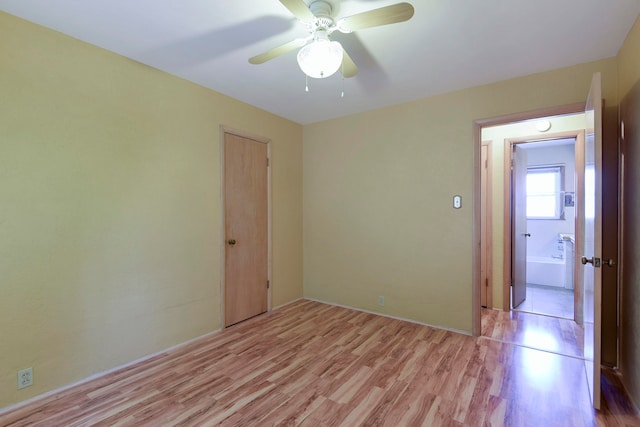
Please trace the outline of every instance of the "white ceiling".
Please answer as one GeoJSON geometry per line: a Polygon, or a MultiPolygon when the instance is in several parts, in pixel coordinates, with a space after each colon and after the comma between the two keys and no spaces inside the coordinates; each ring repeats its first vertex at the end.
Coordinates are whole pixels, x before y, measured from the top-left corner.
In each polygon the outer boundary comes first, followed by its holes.
{"type": "MultiPolygon", "coordinates": [[[[309,79],[310,92],[305,94],[305,76],[297,66],[295,50],[261,65],[249,65],[248,58],[306,34],[305,27],[277,0],[0,0],[0,10],[59,31],[194,82],[302,124],[306,124],[460,89],[614,56],[640,12],[640,0],[409,0],[416,10],[411,21],[344,34],[335,33],[333,38],[341,42],[361,70],[357,76],[343,81],[340,73],[323,80],[309,79]],[[344,87],[345,97],[339,97],[344,87]]],[[[334,15],[341,17],[396,3],[401,0],[329,0],[334,6],[334,15]]]]}

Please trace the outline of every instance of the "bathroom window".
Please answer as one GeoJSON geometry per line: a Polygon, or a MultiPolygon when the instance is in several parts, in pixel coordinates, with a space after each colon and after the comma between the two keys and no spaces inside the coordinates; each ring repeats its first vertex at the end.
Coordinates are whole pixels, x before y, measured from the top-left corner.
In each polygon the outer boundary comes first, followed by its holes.
{"type": "Polygon", "coordinates": [[[543,167],[532,167],[527,169],[526,189],[527,195],[526,199],[527,204],[526,209],[528,219],[564,219],[564,213],[562,200],[562,196],[564,192],[563,184],[564,180],[564,166],[545,166],[543,167]]]}

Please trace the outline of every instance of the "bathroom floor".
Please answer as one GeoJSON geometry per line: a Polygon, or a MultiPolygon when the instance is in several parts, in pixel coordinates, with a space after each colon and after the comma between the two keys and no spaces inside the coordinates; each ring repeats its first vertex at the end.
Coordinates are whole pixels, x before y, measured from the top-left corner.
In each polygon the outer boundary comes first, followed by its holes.
{"type": "Polygon", "coordinates": [[[525,301],[515,308],[515,310],[558,317],[570,319],[574,319],[574,295],[573,290],[568,289],[531,284],[527,284],[527,295],[525,301]]]}

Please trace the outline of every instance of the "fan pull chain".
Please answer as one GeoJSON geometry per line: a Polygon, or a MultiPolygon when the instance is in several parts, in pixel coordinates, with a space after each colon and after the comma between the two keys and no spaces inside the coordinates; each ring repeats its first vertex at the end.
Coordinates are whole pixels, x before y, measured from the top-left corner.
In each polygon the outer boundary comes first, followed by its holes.
{"type": "Polygon", "coordinates": [[[305,74],[305,92],[309,92],[308,81],[308,75],[305,74]]]}
{"type": "Polygon", "coordinates": [[[345,82],[344,73],[344,60],[341,65],[342,83],[341,98],[344,98],[344,80],[345,82]]]}

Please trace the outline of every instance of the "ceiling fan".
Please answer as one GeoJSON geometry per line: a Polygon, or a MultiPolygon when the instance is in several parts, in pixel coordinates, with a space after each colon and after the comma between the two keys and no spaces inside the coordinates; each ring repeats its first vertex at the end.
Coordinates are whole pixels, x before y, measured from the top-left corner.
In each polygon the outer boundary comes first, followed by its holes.
{"type": "Polygon", "coordinates": [[[260,64],[296,49],[300,49],[297,56],[298,63],[303,72],[310,77],[317,78],[325,78],[331,76],[339,69],[344,77],[354,77],[358,72],[358,68],[347,52],[343,49],[339,42],[330,40],[331,34],[335,31],[346,33],[368,28],[407,21],[414,15],[414,9],[411,4],[404,2],[371,10],[335,20],[332,15],[333,11],[332,5],[328,1],[322,0],[315,0],[308,5],[302,0],[279,0],[292,14],[306,25],[309,32],[307,37],[299,38],[269,50],[249,59],[250,64],[260,64]]]}

